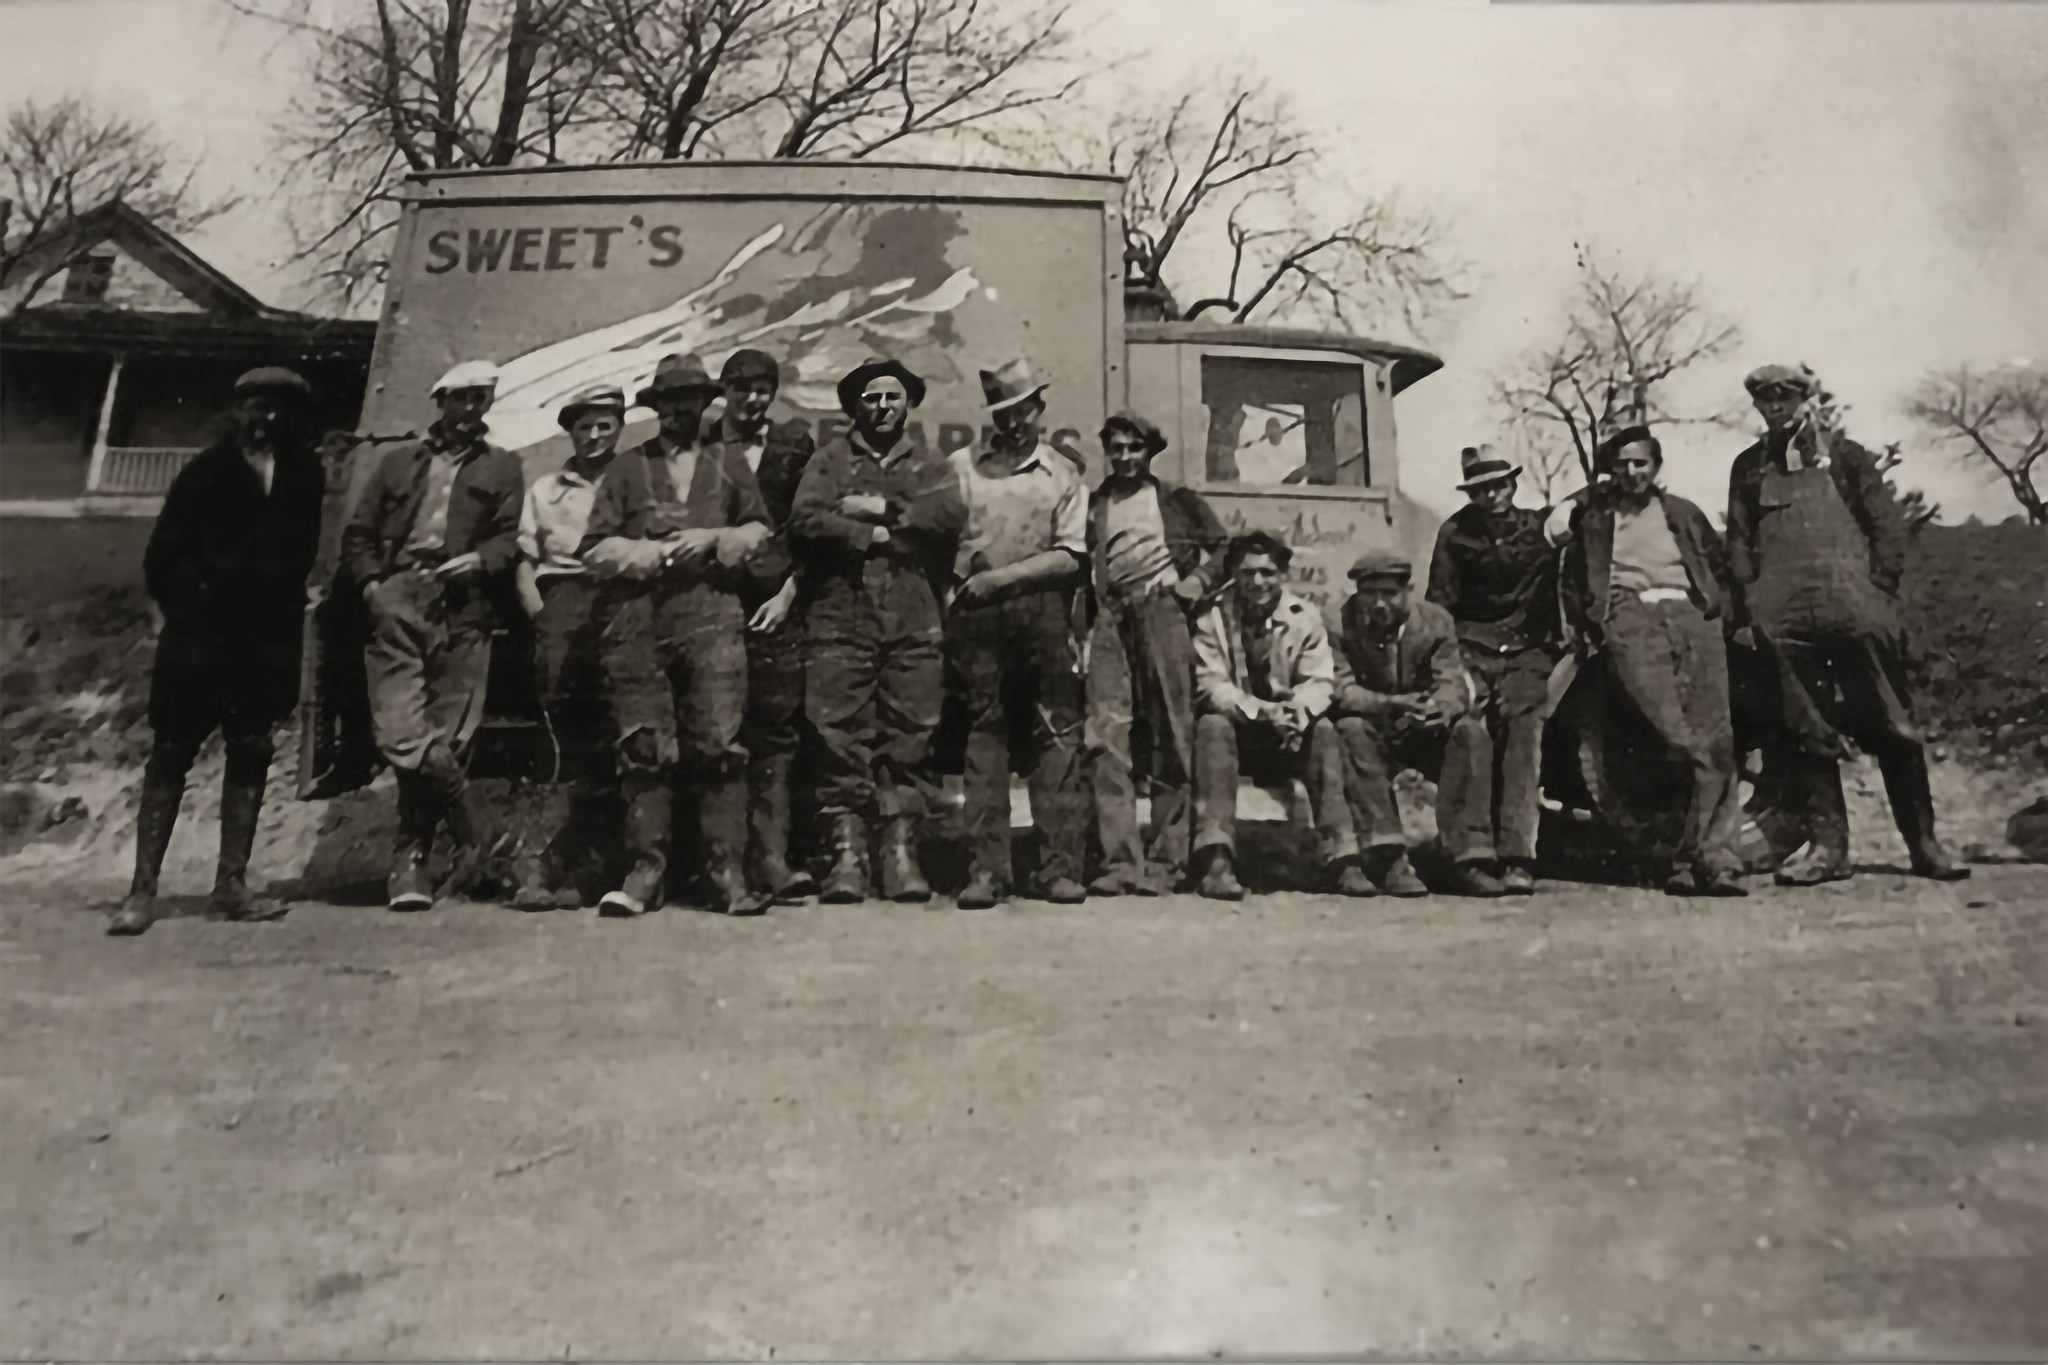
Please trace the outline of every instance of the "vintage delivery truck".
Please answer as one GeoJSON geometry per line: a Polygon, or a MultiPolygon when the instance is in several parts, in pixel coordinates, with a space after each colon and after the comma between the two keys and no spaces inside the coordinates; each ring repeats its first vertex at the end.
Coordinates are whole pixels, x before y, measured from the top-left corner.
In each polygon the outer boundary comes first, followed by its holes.
{"type": "MultiPolygon", "coordinates": [[[[1433,354],[1393,343],[1317,332],[1126,318],[1122,184],[1117,178],[901,165],[770,162],[463,172],[412,177],[406,190],[361,421],[362,444],[334,462],[308,656],[301,794],[333,794],[369,777],[359,736],[360,678],[350,676],[356,593],[338,579],[339,532],[385,441],[422,431],[434,415],[427,388],[457,360],[491,358],[504,375],[489,419],[493,441],[519,453],[531,477],[558,465],[569,453],[555,413],[570,393],[606,381],[635,394],[667,352],[697,352],[715,372],[728,353],[751,345],[779,357],[785,376],[777,418],[808,421],[820,439],[845,428],[832,393],[836,378],[868,355],[896,356],[928,380],[930,397],[914,415],[914,436],[947,452],[985,437],[978,371],[1022,355],[1049,384],[1049,438],[1097,480],[1102,468],[1095,435],[1107,413],[1132,405],[1155,419],[1171,440],[1158,472],[1203,490],[1229,527],[1269,527],[1297,547],[1296,586],[1336,610],[1350,559],[1369,545],[1426,540],[1434,528],[1400,497],[1393,398],[1442,364],[1433,354]]],[[[487,770],[521,722],[518,650],[508,647],[493,672],[494,714],[475,761],[487,770]]],[[[624,444],[653,433],[652,413],[633,409],[624,444]]]]}
{"type": "MultiPolygon", "coordinates": [[[[1152,298],[1126,294],[1121,181],[1111,177],[863,163],[778,162],[672,164],[424,174],[407,181],[357,444],[329,460],[330,493],[306,643],[299,794],[328,797],[365,784],[375,771],[362,684],[360,597],[338,566],[341,528],[385,441],[423,431],[434,415],[427,389],[454,362],[484,358],[502,367],[491,439],[520,454],[530,478],[558,465],[569,452],[555,415],[566,397],[594,383],[616,383],[633,396],[667,352],[697,352],[714,372],[732,350],[754,346],[777,356],[785,373],[776,418],[805,420],[821,440],[844,428],[832,385],[866,356],[895,356],[928,380],[929,398],[913,415],[915,437],[949,452],[986,436],[978,371],[1022,355],[1047,382],[1049,438],[1095,481],[1103,471],[1095,435],[1108,412],[1132,406],[1158,422],[1171,443],[1155,465],[1163,477],[1200,489],[1230,529],[1268,528],[1296,549],[1292,587],[1323,606],[1335,629],[1349,562],[1368,547],[1400,545],[1425,566],[1438,519],[1401,495],[1394,399],[1443,362],[1412,346],[1332,333],[1176,320],[1152,298]]],[[[508,602],[472,772],[483,777],[534,770],[539,736],[518,612],[508,602]]],[[[1603,806],[1612,823],[1625,819],[1650,768],[1629,738],[1594,727],[1590,740],[1560,729],[1546,770],[1555,805],[1603,806]]],[[[1598,721],[1601,704],[1582,690],[1567,709],[1583,726],[1598,721]]],[[[653,414],[633,408],[622,446],[653,434],[653,414]]]]}

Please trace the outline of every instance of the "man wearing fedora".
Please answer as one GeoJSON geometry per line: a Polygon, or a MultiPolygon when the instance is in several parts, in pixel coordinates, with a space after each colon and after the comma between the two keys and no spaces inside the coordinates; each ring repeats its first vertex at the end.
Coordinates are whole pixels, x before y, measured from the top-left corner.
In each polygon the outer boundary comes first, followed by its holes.
{"type": "Polygon", "coordinates": [[[343,563],[365,597],[370,633],[364,656],[378,748],[398,779],[398,840],[388,886],[390,907],[398,911],[426,910],[436,899],[427,865],[437,828],[444,826],[453,847],[450,873],[440,890],[458,895],[469,890],[480,856],[464,775],[467,750],[482,717],[493,620],[492,580],[509,575],[517,560],[524,481],[519,458],[485,440],[499,372],[489,361],[469,361],[450,368],[430,390],[440,412],[423,439],[392,447],[383,455],[343,534],[343,563]]]}
{"type": "Polygon", "coordinates": [[[597,838],[594,819],[616,787],[616,766],[609,752],[607,715],[599,663],[599,630],[594,579],[579,556],[599,482],[614,460],[627,406],[623,390],[606,384],[574,394],[558,411],[558,422],[570,437],[573,450],[561,469],[541,475],[526,491],[519,535],[521,558],[515,572],[520,599],[533,624],[537,694],[549,733],[554,762],[532,840],[517,862],[514,905],[522,909],[572,908],[582,902],[569,876],[597,838]]]}
{"type": "Polygon", "coordinates": [[[1088,806],[1080,759],[1085,699],[1077,625],[1078,591],[1086,580],[1088,495],[1072,463],[1040,437],[1046,386],[1020,358],[979,374],[994,435],[986,449],[965,448],[953,456],[968,510],[968,530],[960,545],[957,589],[946,624],[952,668],[964,691],[967,729],[964,782],[969,878],[957,901],[963,910],[990,907],[1013,889],[1009,797],[1010,736],[1014,720],[1029,719],[1035,753],[1029,780],[1031,809],[1044,841],[1037,890],[1049,901],[1074,904],[1087,897],[1082,878],[1088,806]],[[1012,717],[1012,706],[1027,708],[1028,717],[1012,717]]]}
{"type": "Polygon", "coordinates": [[[232,433],[195,456],[173,479],[143,557],[145,583],[163,618],[151,678],[148,714],[153,740],[139,791],[135,861],[129,894],[114,911],[107,932],[121,937],[142,934],[157,916],[159,875],[191,768],[202,745],[217,728],[225,738],[226,762],[221,798],[219,855],[210,911],[229,920],[266,920],[286,913],[282,902],[250,892],[247,874],[273,750],[273,731],[296,704],[305,586],[317,549],[324,476],[309,435],[311,387],[289,369],[265,367],[242,374],[232,387],[232,433]]]}
{"type": "Polygon", "coordinates": [[[1468,896],[1525,895],[1533,890],[1540,797],[1540,757],[1550,674],[1556,664],[1558,625],[1556,554],[1545,534],[1546,512],[1515,506],[1520,468],[1483,445],[1461,451],[1462,488],[1470,500],[1440,528],[1431,564],[1426,599],[1446,609],[1456,622],[1462,659],[1475,687],[1474,715],[1484,724],[1454,731],[1447,766],[1474,775],[1470,801],[1463,803],[1455,824],[1439,832],[1455,866],[1453,890],[1468,896]]]}
{"type": "Polygon", "coordinates": [[[1359,849],[1346,789],[1341,739],[1329,713],[1334,698],[1335,660],[1320,609],[1281,587],[1293,552],[1265,531],[1236,536],[1225,557],[1231,584],[1196,615],[1193,634],[1198,715],[1193,770],[1197,891],[1207,898],[1235,901],[1245,895],[1234,869],[1237,791],[1241,772],[1301,778],[1308,790],[1324,876],[1341,891],[1362,895],[1353,864],[1359,849]]]}
{"type": "Polygon", "coordinates": [[[722,391],[695,355],[664,355],[637,400],[660,417],[658,435],[619,456],[597,488],[580,555],[600,580],[601,659],[615,723],[630,865],[621,886],[600,899],[602,914],[630,918],[661,908],[668,877],[674,785],[685,779],[697,798],[705,877],[714,910],[733,915],[759,915],[770,898],[750,886],[745,873],[747,753],[740,741],[747,692],[744,593],[750,580],[749,564],[772,534],[756,480],[739,451],[715,442],[699,446],[706,411],[722,391]]]}
{"type": "Polygon", "coordinates": [[[944,686],[942,600],[967,514],[956,475],[943,459],[909,438],[907,413],[925,398],[925,381],[895,360],[870,359],[841,378],[836,394],[854,430],[819,447],[798,483],[786,529],[802,575],[805,638],[809,653],[805,682],[805,713],[821,742],[819,798],[830,827],[833,861],[821,893],[827,903],[861,902],[869,895],[870,820],[880,824],[880,891],[887,899],[916,902],[931,896],[916,853],[917,821],[925,810],[929,746],[940,717],[944,686]]]}
{"type": "MultiPolygon", "coordinates": [[[[1752,371],[1744,384],[1766,426],[1764,437],[1738,455],[1731,468],[1726,540],[1734,577],[1744,586],[1753,620],[1775,646],[1822,724],[1875,756],[1915,874],[1942,880],[1967,878],[1938,837],[1922,734],[1913,718],[1905,667],[1906,640],[1897,594],[1905,566],[1908,526],[1874,456],[1840,431],[1832,398],[1809,367],[1773,364],[1752,371]]],[[[1837,757],[1790,722],[1764,746],[1766,781],[1785,802],[1805,842],[1776,872],[1781,884],[1816,884],[1850,875],[1847,813],[1837,757]]]]}
{"type": "Polygon", "coordinates": [[[1174,889],[1185,876],[1189,848],[1194,730],[1193,654],[1188,616],[1226,583],[1221,561],[1228,536],[1205,500],[1194,490],[1164,483],[1151,472],[1152,461],[1168,444],[1157,425],[1128,410],[1109,417],[1099,434],[1109,471],[1089,501],[1088,544],[1092,590],[1084,733],[1104,865],[1089,890],[1100,895],[1156,895],[1174,889]],[[1135,721],[1148,739],[1153,828],[1149,843],[1140,845],[1131,736],[1135,721]]]}
{"type": "Polygon", "coordinates": [[[818,892],[812,877],[791,861],[792,779],[802,740],[805,667],[801,625],[796,608],[801,579],[788,548],[786,526],[798,483],[816,445],[800,422],[774,423],[768,415],[780,389],[781,371],[775,359],[759,349],[741,349],[728,356],[719,375],[725,404],[714,439],[738,453],[755,475],[776,537],[755,560],[741,596],[747,619],[748,698],[742,738],[749,755],[750,833],[746,867],[753,883],[784,904],[800,904],[818,892]]]}
{"type": "Polygon", "coordinates": [[[1480,793],[1475,766],[1489,751],[1482,722],[1470,713],[1475,690],[1462,662],[1455,624],[1443,607],[1411,596],[1412,564],[1405,555],[1390,551],[1367,551],[1349,569],[1354,591],[1342,609],[1342,636],[1334,708],[1347,762],[1347,789],[1363,852],[1352,894],[1380,892],[1401,898],[1427,893],[1408,860],[1408,842],[1393,789],[1393,777],[1410,769],[1437,779],[1439,828],[1464,827],[1467,805],[1480,793]]]}

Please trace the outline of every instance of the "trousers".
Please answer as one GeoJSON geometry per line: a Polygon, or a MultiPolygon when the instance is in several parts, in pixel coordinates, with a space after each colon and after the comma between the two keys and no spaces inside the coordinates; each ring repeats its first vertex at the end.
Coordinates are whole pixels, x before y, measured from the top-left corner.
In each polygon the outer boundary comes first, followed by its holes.
{"type": "Polygon", "coordinates": [[[804,680],[804,713],[820,740],[818,791],[822,811],[828,815],[915,817],[925,808],[924,767],[940,716],[944,690],[944,660],[939,605],[928,580],[906,566],[879,555],[866,563],[860,580],[827,579],[806,611],[804,631],[811,652],[804,680]]]}
{"type": "Polygon", "coordinates": [[[1457,861],[1534,860],[1540,804],[1540,761],[1548,683],[1554,661],[1546,650],[1533,647],[1503,653],[1468,646],[1463,656],[1477,696],[1469,724],[1456,725],[1451,733],[1439,803],[1440,832],[1446,849],[1457,861]],[[1455,823],[1443,825],[1447,813],[1455,823]]]}
{"type": "Polygon", "coordinates": [[[1185,609],[1176,597],[1160,595],[1134,601],[1103,600],[1091,628],[1085,694],[1084,741],[1105,868],[1138,870],[1148,862],[1176,880],[1185,872],[1189,850],[1194,732],[1193,651],[1185,609]],[[1151,841],[1141,846],[1136,811],[1133,748],[1134,723],[1146,738],[1152,801],[1151,841]]]}
{"type": "Polygon", "coordinates": [[[1028,780],[1033,816],[1045,841],[1040,880],[1081,879],[1087,831],[1087,796],[1080,759],[1085,699],[1065,593],[1038,592],[991,605],[956,610],[947,622],[948,643],[964,692],[968,729],[964,782],[966,835],[971,873],[984,873],[1006,884],[1012,872],[1009,797],[1011,716],[1022,713],[1030,718],[1034,758],[1028,780]]]}
{"type": "Polygon", "coordinates": [[[1201,715],[1196,722],[1194,757],[1194,845],[1199,850],[1218,846],[1235,851],[1238,784],[1243,773],[1265,778],[1300,778],[1307,787],[1322,860],[1325,865],[1358,855],[1359,845],[1345,788],[1342,747],[1336,723],[1326,716],[1315,719],[1300,750],[1288,751],[1271,725],[1213,712],[1201,715]]]}
{"type": "Polygon", "coordinates": [[[743,773],[748,755],[740,741],[748,687],[747,659],[740,606],[734,594],[711,585],[627,589],[611,600],[602,613],[600,656],[616,728],[621,769],[628,772],[668,771],[682,766],[703,777],[743,773]]]}
{"type": "Polygon", "coordinates": [[[373,729],[380,752],[395,771],[417,772],[430,745],[438,741],[457,757],[465,751],[483,717],[490,658],[489,620],[467,586],[441,583],[424,569],[406,568],[375,582],[366,592],[370,633],[364,653],[373,729]]]}
{"type": "Polygon", "coordinates": [[[1730,702],[1727,650],[1719,622],[1707,619],[1690,601],[1644,602],[1634,594],[1619,594],[1606,627],[1606,645],[1614,680],[1638,711],[1672,749],[1684,757],[1691,778],[1676,865],[1714,871],[1739,872],[1742,862],[1738,846],[1742,817],[1730,702]]]}
{"type": "Polygon", "coordinates": [[[1347,764],[1347,790],[1362,849],[1404,847],[1408,844],[1392,782],[1401,771],[1416,771],[1438,783],[1438,830],[1470,828],[1467,807],[1479,785],[1473,766],[1490,751],[1482,721],[1463,716],[1447,730],[1431,730],[1376,718],[1345,716],[1337,721],[1347,764]],[[1468,765],[1464,772],[1454,769],[1454,761],[1468,765]],[[1456,736],[1461,727],[1468,733],[1456,736]]]}

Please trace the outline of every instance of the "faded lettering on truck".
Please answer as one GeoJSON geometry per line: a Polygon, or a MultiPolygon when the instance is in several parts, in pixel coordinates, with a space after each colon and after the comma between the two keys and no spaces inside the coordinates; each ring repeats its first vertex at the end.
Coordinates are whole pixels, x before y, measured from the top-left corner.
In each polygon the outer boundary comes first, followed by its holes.
{"type": "Polygon", "coordinates": [[[680,225],[670,223],[647,226],[637,215],[625,225],[459,226],[435,230],[426,240],[425,274],[442,275],[461,269],[470,274],[608,269],[620,254],[616,239],[629,232],[645,233],[635,257],[649,266],[665,269],[679,264],[684,256],[680,225]]]}

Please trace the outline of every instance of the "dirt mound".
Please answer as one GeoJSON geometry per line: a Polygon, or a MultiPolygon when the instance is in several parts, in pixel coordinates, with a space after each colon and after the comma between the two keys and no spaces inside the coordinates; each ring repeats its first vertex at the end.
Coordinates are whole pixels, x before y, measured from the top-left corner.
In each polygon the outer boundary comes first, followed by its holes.
{"type": "Polygon", "coordinates": [[[1911,669],[1920,719],[1932,735],[1993,766],[2016,766],[2038,773],[2048,769],[2048,529],[2013,521],[1997,525],[1925,526],[1914,536],[1902,590],[1912,654],[1911,669]]]}

